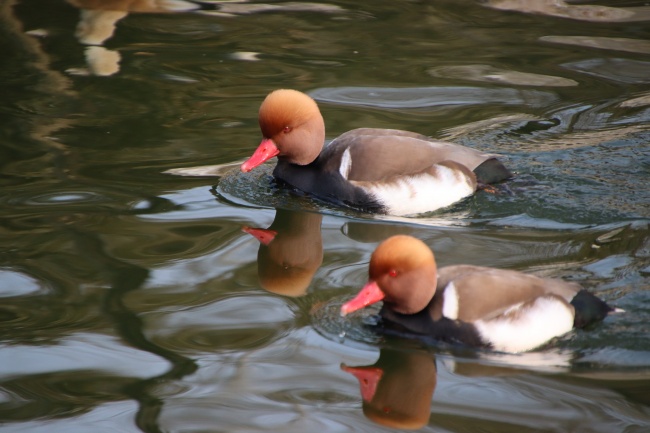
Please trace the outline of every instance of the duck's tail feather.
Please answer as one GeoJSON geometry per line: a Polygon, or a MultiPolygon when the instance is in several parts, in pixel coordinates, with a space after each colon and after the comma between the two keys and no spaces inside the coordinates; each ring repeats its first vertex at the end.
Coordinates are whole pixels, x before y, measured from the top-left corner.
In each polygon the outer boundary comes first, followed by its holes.
{"type": "Polygon", "coordinates": [[[575,312],[574,327],[579,328],[585,327],[591,323],[602,320],[610,313],[615,312],[623,312],[623,310],[609,306],[607,303],[585,289],[579,291],[570,303],[574,306],[575,312]]]}

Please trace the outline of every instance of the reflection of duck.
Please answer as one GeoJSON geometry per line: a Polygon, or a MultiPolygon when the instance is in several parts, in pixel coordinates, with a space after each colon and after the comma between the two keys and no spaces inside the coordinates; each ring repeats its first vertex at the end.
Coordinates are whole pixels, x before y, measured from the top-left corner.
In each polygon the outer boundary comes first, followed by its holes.
{"type": "Polygon", "coordinates": [[[408,236],[394,236],[381,243],[372,255],[369,267],[370,280],[355,298],[341,307],[342,314],[346,314],[381,300],[385,302],[381,313],[386,322],[396,324],[408,331],[433,337],[437,339],[509,352],[518,352],[533,349],[553,338],[569,332],[574,326],[581,327],[605,317],[612,309],[603,301],[583,289],[577,284],[556,279],[542,278],[514,271],[467,265],[447,266],[437,270],[433,253],[421,240],[408,236]]]}
{"type": "Polygon", "coordinates": [[[455,144],[433,140],[420,134],[399,130],[364,128],[352,130],[335,139],[324,150],[325,128],[323,119],[315,101],[305,94],[294,90],[280,89],[269,94],[260,107],[259,120],[264,139],[251,157],[240,168],[246,173],[273,157],[279,157],[274,173],[275,177],[301,190],[330,201],[369,211],[399,215],[421,213],[447,206],[475,192],[478,183],[491,183],[507,179],[512,175],[493,155],[455,144]]]}
{"type": "Polygon", "coordinates": [[[274,221],[268,229],[244,227],[244,231],[256,237],[260,242],[258,253],[258,273],[260,284],[263,288],[271,292],[288,296],[301,296],[305,293],[316,271],[320,267],[323,257],[323,249],[321,231],[322,215],[312,213],[283,210],[278,209],[274,221]]]}
{"type": "MultiPolygon", "coordinates": [[[[438,370],[434,354],[412,348],[398,348],[393,346],[380,349],[378,360],[373,365],[363,366],[350,366],[342,364],[341,369],[355,376],[359,382],[360,393],[363,401],[362,406],[364,415],[373,422],[393,428],[408,430],[420,429],[430,421],[432,397],[437,386],[438,370]]],[[[511,355],[500,354],[498,358],[493,358],[488,354],[483,354],[478,358],[465,358],[445,357],[442,361],[443,368],[456,375],[472,378],[506,376],[529,374],[531,370],[552,371],[567,371],[565,367],[552,364],[560,359],[554,356],[537,357],[537,353],[525,354],[511,355]]],[[[448,396],[439,396],[438,401],[446,401],[448,396]]]]}
{"type": "Polygon", "coordinates": [[[76,35],[80,42],[87,45],[100,45],[113,36],[117,22],[125,17],[130,13],[170,13],[196,10],[202,7],[200,3],[180,0],[67,0],[67,2],[81,10],[81,18],[77,28],[76,35]]]}
{"type": "Polygon", "coordinates": [[[363,399],[363,411],[365,416],[373,421],[393,428],[406,429],[418,429],[427,424],[429,419],[431,400],[436,386],[437,376],[435,360],[432,354],[419,351],[401,351],[389,349],[382,349],[378,361],[372,366],[351,367],[342,365],[343,370],[354,375],[359,381],[361,394],[363,399]]]}
{"type": "MultiPolygon", "coordinates": [[[[91,45],[85,49],[85,55],[89,70],[93,75],[104,76],[109,76],[119,72],[120,53],[100,46],[107,40],[112,37],[118,22],[132,12],[145,13],[164,13],[190,11],[202,8],[200,4],[188,1],[178,0],[67,0],[68,3],[80,9],[81,14],[75,35],[81,44],[91,45]]],[[[78,74],[83,71],[74,71],[78,74]]]]}
{"type": "MultiPolygon", "coordinates": [[[[274,11],[278,12],[303,10],[327,13],[334,13],[342,11],[340,7],[321,4],[315,4],[295,2],[280,5],[260,4],[246,4],[245,1],[239,2],[226,2],[191,0],[65,0],[70,4],[80,9],[81,15],[75,34],[80,43],[91,46],[86,48],[85,55],[89,70],[77,69],[71,69],[67,72],[83,75],[90,73],[101,76],[109,76],[118,72],[121,58],[119,52],[107,49],[101,46],[114,35],[117,23],[131,13],[169,13],[192,12],[212,13],[216,16],[231,16],[235,15],[274,11]]],[[[240,54],[243,58],[251,58],[250,52],[247,56],[240,54]]]]}

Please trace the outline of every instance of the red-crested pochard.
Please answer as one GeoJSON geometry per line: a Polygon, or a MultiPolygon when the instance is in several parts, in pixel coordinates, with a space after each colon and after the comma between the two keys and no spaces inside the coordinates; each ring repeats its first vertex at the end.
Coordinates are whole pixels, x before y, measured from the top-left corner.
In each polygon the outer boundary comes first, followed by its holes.
{"type": "Polygon", "coordinates": [[[435,140],[413,132],[389,129],[361,128],[344,133],[324,147],[325,133],[324,121],[316,102],[309,96],[296,90],[280,89],[269,94],[260,106],[259,121],[263,139],[254,154],[241,165],[241,171],[247,172],[277,155],[278,161],[273,173],[274,177],[300,190],[324,200],[364,211],[400,215],[424,213],[448,206],[474,193],[478,185],[502,181],[511,177],[511,172],[497,159],[497,155],[484,153],[464,146],[435,140]]]}
{"type": "Polygon", "coordinates": [[[344,315],[383,300],[381,319],[410,333],[425,335],[439,340],[507,352],[520,352],[533,349],[556,337],[567,333],[574,327],[581,327],[603,318],[614,309],[576,283],[536,276],[515,271],[468,265],[454,265],[437,269],[433,253],[425,243],[411,236],[397,235],[382,242],[372,254],[369,266],[369,280],[356,297],[342,306],[340,314],[344,315]]]}

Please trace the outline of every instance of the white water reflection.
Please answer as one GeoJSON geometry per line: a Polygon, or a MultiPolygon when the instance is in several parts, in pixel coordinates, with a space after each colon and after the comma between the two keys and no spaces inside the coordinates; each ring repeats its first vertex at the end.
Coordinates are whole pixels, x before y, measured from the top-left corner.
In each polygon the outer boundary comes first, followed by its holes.
{"type": "Polygon", "coordinates": [[[650,92],[646,92],[636,97],[623,101],[619,105],[622,107],[641,107],[650,105],[650,92]]]}
{"type": "Polygon", "coordinates": [[[39,374],[68,371],[92,370],[107,372],[130,377],[154,377],[162,374],[170,368],[169,362],[148,352],[128,347],[114,337],[86,332],[74,334],[61,339],[55,344],[38,346],[18,345],[0,347],[0,379],[6,379],[11,376],[39,374]]]}
{"type": "Polygon", "coordinates": [[[442,108],[450,106],[489,104],[524,105],[539,107],[548,106],[557,100],[557,96],[549,92],[533,90],[521,90],[510,88],[491,88],[447,86],[388,88],[376,87],[349,87],[319,88],[308,92],[316,101],[339,104],[393,109],[434,108],[442,108]]]}
{"type": "Polygon", "coordinates": [[[534,429],[550,431],[571,431],[576,424],[586,431],[604,433],[647,426],[649,412],[640,405],[628,405],[620,394],[605,388],[587,387],[564,382],[547,376],[513,375],[509,377],[488,377],[480,379],[476,377],[464,377],[440,371],[439,383],[432,406],[432,418],[443,420],[450,416],[474,418],[474,426],[507,423],[523,429],[534,429]],[[445,379],[453,379],[454,385],[445,379]]]}
{"type": "Polygon", "coordinates": [[[562,87],[577,86],[579,83],[574,80],[566,78],[554,76],[510,70],[495,67],[488,65],[479,65],[440,66],[430,69],[429,72],[433,77],[463,79],[472,81],[491,82],[521,86],[562,87]]]}
{"type": "Polygon", "coordinates": [[[637,39],[609,37],[591,36],[544,36],[539,39],[544,42],[573,45],[584,47],[618,51],[646,54],[650,53],[650,41],[637,39]]]}
{"type": "Polygon", "coordinates": [[[68,418],[56,418],[41,420],[28,421],[20,424],[20,428],[10,429],[3,429],[6,431],[18,432],[41,433],[63,432],[70,433],[86,433],[90,431],[94,433],[142,433],[142,429],[137,426],[135,422],[139,408],[137,401],[128,400],[124,401],[108,402],[92,408],[85,413],[81,413],[74,417],[68,418]]]}
{"type": "Polygon", "coordinates": [[[567,2],[563,0],[487,0],[482,3],[488,7],[503,10],[509,10],[527,13],[544,15],[575,20],[597,22],[630,22],[650,20],[650,7],[646,6],[630,7],[617,7],[583,4],[572,4],[575,2],[567,2]]]}
{"type": "Polygon", "coordinates": [[[28,275],[15,271],[4,269],[0,269],[0,281],[2,281],[2,287],[0,287],[0,298],[7,297],[31,295],[41,292],[45,292],[47,288],[43,287],[43,283],[36,279],[28,275]]]}
{"type": "Polygon", "coordinates": [[[614,82],[634,84],[645,84],[650,83],[650,62],[619,58],[594,58],[574,62],[570,62],[562,64],[563,67],[597,77],[606,79],[614,82]]]}

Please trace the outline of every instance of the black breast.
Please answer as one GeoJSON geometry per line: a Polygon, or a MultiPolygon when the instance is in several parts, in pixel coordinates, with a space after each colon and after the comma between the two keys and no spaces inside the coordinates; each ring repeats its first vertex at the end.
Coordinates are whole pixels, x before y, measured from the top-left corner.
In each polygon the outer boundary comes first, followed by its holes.
{"type": "Polygon", "coordinates": [[[495,158],[490,158],[482,163],[473,170],[476,176],[478,182],[485,185],[500,182],[512,178],[513,174],[505,166],[502,162],[495,158]]]}
{"type": "Polygon", "coordinates": [[[460,344],[473,347],[490,348],[490,344],[482,340],[475,326],[470,323],[450,319],[443,316],[438,319],[434,320],[431,315],[428,308],[418,313],[410,315],[400,314],[386,308],[382,308],[380,314],[382,318],[382,324],[385,330],[394,335],[397,334],[407,338],[417,338],[424,336],[435,340],[453,344],[460,344]]]}
{"type": "Polygon", "coordinates": [[[364,212],[385,213],[387,209],[362,189],[352,184],[342,177],[338,169],[340,162],[340,156],[338,162],[331,158],[324,158],[320,157],[310,164],[302,166],[279,160],[274,170],[273,174],[276,179],[302,191],[325,201],[341,206],[350,207],[364,212]]]}

